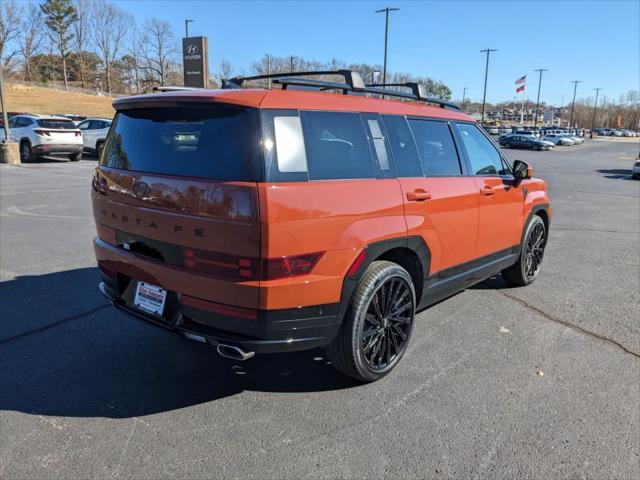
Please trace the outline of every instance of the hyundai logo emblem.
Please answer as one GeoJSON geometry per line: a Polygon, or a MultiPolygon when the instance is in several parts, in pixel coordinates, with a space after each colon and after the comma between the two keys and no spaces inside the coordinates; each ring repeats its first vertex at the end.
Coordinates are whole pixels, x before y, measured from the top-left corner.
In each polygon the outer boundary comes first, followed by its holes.
{"type": "Polygon", "coordinates": [[[194,44],[190,44],[187,48],[187,53],[190,55],[194,55],[198,53],[199,51],[198,45],[194,44]]]}
{"type": "Polygon", "coordinates": [[[148,192],[149,188],[148,184],[145,183],[141,181],[136,181],[133,186],[133,192],[135,196],[140,197],[145,197],[148,192]]]}

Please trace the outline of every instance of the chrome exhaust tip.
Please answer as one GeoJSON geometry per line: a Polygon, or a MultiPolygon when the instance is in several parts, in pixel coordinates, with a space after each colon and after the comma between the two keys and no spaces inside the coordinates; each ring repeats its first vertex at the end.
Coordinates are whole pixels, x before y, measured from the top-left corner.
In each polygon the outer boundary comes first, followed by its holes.
{"type": "Polygon", "coordinates": [[[223,357],[239,361],[245,361],[253,357],[256,354],[253,351],[249,352],[244,351],[243,349],[237,346],[219,343],[216,348],[218,354],[223,357]]]}

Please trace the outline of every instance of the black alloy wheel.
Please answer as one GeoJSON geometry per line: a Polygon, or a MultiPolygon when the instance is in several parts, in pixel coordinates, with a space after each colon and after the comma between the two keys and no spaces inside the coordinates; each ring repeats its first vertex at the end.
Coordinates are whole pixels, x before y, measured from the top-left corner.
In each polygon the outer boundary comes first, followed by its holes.
{"type": "Polygon", "coordinates": [[[537,277],[540,270],[540,266],[543,258],[546,241],[546,234],[543,222],[536,222],[531,229],[525,244],[524,259],[525,259],[524,272],[529,284],[537,277]]]}
{"type": "Polygon", "coordinates": [[[391,277],[378,288],[371,299],[362,324],[361,347],[364,357],[371,368],[375,371],[383,371],[392,364],[397,357],[405,348],[412,327],[414,307],[412,293],[409,286],[405,280],[399,277],[391,277]]]}

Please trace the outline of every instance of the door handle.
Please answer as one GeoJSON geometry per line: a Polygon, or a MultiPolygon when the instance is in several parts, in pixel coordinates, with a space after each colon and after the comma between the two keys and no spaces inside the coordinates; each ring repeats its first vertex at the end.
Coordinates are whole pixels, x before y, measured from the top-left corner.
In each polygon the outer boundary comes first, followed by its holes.
{"type": "Polygon", "coordinates": [[[480,194],[487,196],[493,195],[496,193],[494,189],[491,187],[489,186],[485,186],[480,189],[480,194]]]}
{"type": "Polygon", "coordinates": [[[407,192],[406,196],[408,201],[418,201],[416,202],[425,201],[431,199],[431,193],[426,191],[422,189],[418,189],[412,192],[407,192]]]}

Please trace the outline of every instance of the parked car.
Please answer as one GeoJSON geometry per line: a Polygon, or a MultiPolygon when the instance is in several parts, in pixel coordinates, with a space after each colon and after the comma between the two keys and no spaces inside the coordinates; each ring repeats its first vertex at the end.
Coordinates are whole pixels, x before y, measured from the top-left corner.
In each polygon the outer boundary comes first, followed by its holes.
{"type": "Polygon", "coordinates": [[[576,143],[573,139],[562,135],[554,134],[546,134],[542,140],[550,142],[556,145],[566,146],[573,145],[576,143]]]}
{"type": "Polygon", "coordinates": [[[632,178],[635,179],[640,179],[640,155],[639,153],[637,160],[636,160],[632,169],[632,178]]]}
{"type": "Polygon", "coordinates": [[[484,129],[491,135],[499,135],[500,131],[498,127],[496,126],[484,126],[484,129]]]}
{"type": "MultiPolygon", "coordinates": [[[[375,381],[397,366],[411,339],[416,311],[438,302],[455,292],[499,272],[512,285],[528,285],[537,278],[547,242],[551,210],[545,181],[532,178],[532,167],[521,161],[511,162],[474,120],[446,102],[427,100],[445,107],[315,91],[240,89],[252,79],[241,78],[225,82],[228,89],[160,93],[114,100],[117,112],[92,183],[92,201],[98,235],[94,246],[101,277],[100,290],[115,306],[139,318],[216,347],[221,356],[244,361],[257,354],[326,347],[332,366],[361,381],[375,381]]],[[[356,72],[342,73],[350,82],[338,85],[345,92],[368,92],[356,72]]],[[[280,80],[317,88],[328,84],[299,77],[280,80]]]]}
{"type": "Polygon", "coordinates": [[[535,139],[531,136],[527,136],[518,134],[513,134],[500,138],[500,145],[506,148],[519,148],[537,150],[549,150],[555,147],[555,143],[548,141],[535,139]]]}
{"type": "Polygon", "coordinates": [[[574,143],[575,144],[580,144],[584,143],[584,139],[579,137],[572,134],[563,134],[565,135],[561,135],[565,138],[572,140],[574,143]]]}
{"type": "MultiPolygon", "coordinates": [[[[41,157],[66,158],[72,161],[80,161],[83,145],[81,132],[71,120],[62,117],[26,114],[13,116],[9,121],[10,139],[19,144],[21,162],[29,162],[41,157]]],[[[0,130],[0,138],[4,138],[4,130],[0,130]]]]}
{"type": "Polygon", "coordinates": [[[112,119],[100,118],[87,118],[87,119],[79,123],[78,127],[82,132],[84,149],[95,154],[99,157],[101,156],[105,140],[112,122],[112,119]]]}

